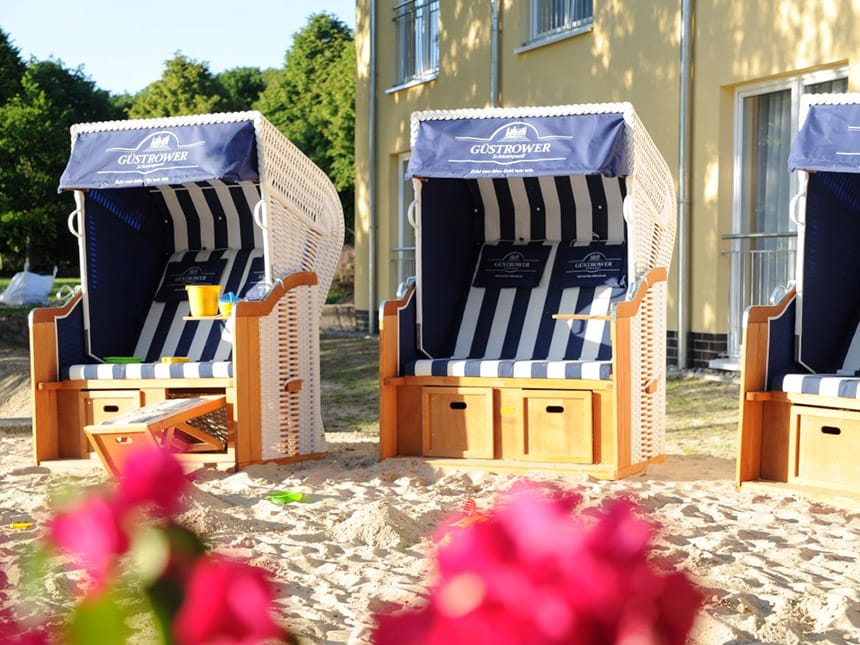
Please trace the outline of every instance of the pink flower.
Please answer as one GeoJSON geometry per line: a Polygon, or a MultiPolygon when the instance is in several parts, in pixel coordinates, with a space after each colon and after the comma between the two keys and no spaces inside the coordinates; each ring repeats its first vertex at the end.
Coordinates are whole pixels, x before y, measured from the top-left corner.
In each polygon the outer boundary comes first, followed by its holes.
{"type": "Polygon", "coordinates": [[[115,565],[117,557],[125,553],[129,547],[129,539],[122,525],[122,513],[116,504],[109,500],[101,497],[89,497],[69,510],[58,514],[49,524],[49,539],[54,545],[72,556],[75,561],[86,569],[94,585],[93,591],[97,593],[103,588],[115,565]]]}
{"type": "Polygon", "coordinates": [[[130,454],[124,463],[119,474],[119,488],[117,492],[117,501],[122,507],[130,509],[144,505],[150,505],[158,515],[169,516],[181,510],[181,496],[188,483],[181,465],[176,456],[166,449],[154,447],[148,447],[137,450],[130,454]]]}
{"type": "Polygon", "coordinates": [[[379,617],[374,642],[378,645],[410,645],[603,644],[634,643],[668,645],[682,645],[700,604],[701,595],[683,574],[661,575],[648,560],[648,547],[653,531],[651,525],[635,517],[631,503],[613,502],[592,526],[569,513],[577,498],[569,496],[548,497],[532,485],[517,490],[483,522],[471,524],[453,533],[436,553],[440,583],[431,590],[428,606],[418,612],[379,617]]]}
{"type": "Polygon", "coordinates": [[[286,632],[272,619],[273,594],[265,574],[261,569],[216,555],[200,558],[192,570],[186,586],[184,601],[173,623],[173,636],[179,645],[216,644],[255,644],[268,639],[286,639],[286,632]]]}

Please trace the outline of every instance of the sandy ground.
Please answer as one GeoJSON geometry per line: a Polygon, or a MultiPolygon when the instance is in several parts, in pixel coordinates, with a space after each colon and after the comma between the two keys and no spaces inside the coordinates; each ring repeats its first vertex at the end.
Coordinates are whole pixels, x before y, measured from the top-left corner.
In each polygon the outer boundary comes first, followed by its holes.
{"type": "MultiPolygon", "coordinates": [[[[324,460],[294,466],[260,465],[235,473],[204,471],[198,473],[182,519],[222,552],[243,558],[270,571],[278,585],[278,602],[284,622],[308,643],[368,643],[372,611],[397,604],[418,605],[426,592],[432,529],[472,497],[480,508],[489,508],[498,492],[511,486],[518,476],[459,471],[438,472],[416,459],[377,460],[375,433],[340,432],[328,434],[330,452],[324,460]],[[306,502],[281,505],[266,500],[268,492],[299,488],[306,502]]],[[[608,498],[624,496],[638,503],[643,513],[663,527],[655,542],[655,553],[688,570],[708,597],[691,635],[691,643],[860,643],[860,513],[782,493],[736,491],[732,483],[734,461],[694,450],[678,455],[670,445],[668,461],[620,482],[604,482],[587,478],[532,475],[532,479],[549,479],[584,495],[586,507],[598,507],[608,498]]],[[[26,349],[0,349],[0,531],[0,564],[13,586],[21,582],[21,553],[39,537],[45,520],[50,516],[50,494],[61,486],[89,486],[107,481],[97,462],[81,462],[64,469],[32,466],[26,349]],[[31,529],[13,530],[11,523],[33,521],[31,529]]],[[[37,604],[56,610],[58,598],[49,585],[37,604]]],[[[0,603],[15,603],[14,594],[0,603]]]]}

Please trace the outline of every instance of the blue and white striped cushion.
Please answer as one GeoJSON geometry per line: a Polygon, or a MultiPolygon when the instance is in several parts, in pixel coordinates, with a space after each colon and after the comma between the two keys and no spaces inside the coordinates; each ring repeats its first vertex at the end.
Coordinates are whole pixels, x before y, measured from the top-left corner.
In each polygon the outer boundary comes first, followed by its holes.
{"type": "Polygon", "coordinates": [[[626,289],[609,287],[576,287],[562,288],[564,266],[556,260],[559,242],[544,242],[550,249],[547,269],[538,286],[533,288],[470,288],[458,330],[453,355],[448,358],[421,359],[404,365],[404,373],[412,375],[559,378],[596,378],[605,380],[611,378],[611,347],[609,320],[568,320],[551,318],[554,313],[571,313],[607,316],[613,303],[625,298],[626,289]]]}
{"type": "Polygon", "coordinates": [[[860,398],[860,377],[848,376],[843,376],[836,374],[788,374],[783,378],[781,388],[783,392],[809,394],[856,399],[860,398]]]}
{"type": "MultiPolygon", "coordinates": [[[[232,338],[223,321],[187,321],[182,318],[190,315],[189,301],[185,298],[175,302],[153,302],[147,314],[133,355],[141,357],[145,363],[157,361],[163,356],[185,356],[204,361],[229,361],[232,353],[232,338]]],[[[255,261],[262,262],[262,250],[256,249],[239,250],[232,249],[188,251],[174,254],[167,263],[191,259],[202,264],[213,259],[220,259],[226,262],[219,281],[223,292],[241,293],[253,272],[255,261]]]]}
{"type": "Polygon", "coordinates": [[[406,374],[418,376],[445,376],[515,378],[578,379],[607,380],[611,379],[612,365],[611,360],[599,361],[539,360],[449,359],[430,359],[408,363],[405,367],[406,374]]]}
{"type": "MultiPolygon", "coordinates": [[[[152,301],[132,356],[141,357],[142,363],[118,364],[77,364],[69,367],[68,379],[178,378],[183,377],[228,377],[232,375],[232,332],[224,320],[184,320],[190,313],[189,301],[185,298],[174,302],[152,301]],[[193,359],[186,363],[161,364],[161,356],[186,356],[193,359]]],[[[254,282],[262,269],[263,253],[261,249],[217,249],[215,250],[185,251],[173,254],[167,263],[193,260],[202,265],[211,260],[223,260],[225,264],[219,280],[223,292],[231,291],[240,295],[254,282]]]]}
{"type": "Polygon", "coordinates": [[[204,361],[198,362],[174,363],[170,364],[160,363],[94,364],[74,365],[70,367],[67,378],[73,380],[124,379],[183,378],[232,378],[232,361],[204,361]]]}
{"type": "Polygon", "coordinates": [[[174,249],[250,249],[263,247],[263,231],[254,224],[252,212],[260,197],[259,187],[252,182],[229,183],[219,180],[177,186],[160,186],[152,190],[153,198],[170,219],[174,249]]]}
{"type": "Polygon", "coordinates": [[[484,222],[483,237],[484,241],[509,240],[576,240],[581,241],[604,240],[621,243],[626,239],[622,203],[626,193],[625,179],[598,175],[573,175],[567,176],[529,178],[475,179],[475,206],[484,222]]]}

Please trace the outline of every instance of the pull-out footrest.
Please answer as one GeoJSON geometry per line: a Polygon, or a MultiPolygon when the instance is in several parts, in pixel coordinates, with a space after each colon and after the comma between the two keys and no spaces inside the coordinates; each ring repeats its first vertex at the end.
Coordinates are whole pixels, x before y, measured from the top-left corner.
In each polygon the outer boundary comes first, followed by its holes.
{"type": "Polygon", "coordinates": [[[200,398],[182,398],[170,399],[136,409],[94,425],[88,425],[84,428],[88,438],[106,469],[116,476],[124,461],[132,451],[143,445],[159,446],[185,452],[225,451],[227,442],[226,419],[222,429],[213,428],[213,423],[207,417],[226,407],[225,396],[200,398]]]}

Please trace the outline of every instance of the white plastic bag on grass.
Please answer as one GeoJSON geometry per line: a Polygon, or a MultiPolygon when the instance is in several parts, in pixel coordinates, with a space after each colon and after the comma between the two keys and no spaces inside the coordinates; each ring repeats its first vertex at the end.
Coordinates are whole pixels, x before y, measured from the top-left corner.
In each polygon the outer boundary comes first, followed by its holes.
{"type": "Polygon", "coordinates": [[[7,305],[12,305],[16,306],[28,304],[47,304],[48,296],[52,289],[57,270],[55,265],[53,274],[41,275],[28,271],[29,265],[25,264],[24,271],[15,274],[10,281],[9,286],[0,296],[0,303],[7,305]]]}

